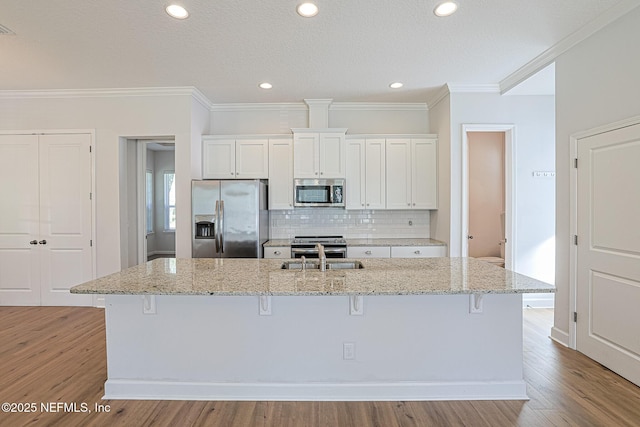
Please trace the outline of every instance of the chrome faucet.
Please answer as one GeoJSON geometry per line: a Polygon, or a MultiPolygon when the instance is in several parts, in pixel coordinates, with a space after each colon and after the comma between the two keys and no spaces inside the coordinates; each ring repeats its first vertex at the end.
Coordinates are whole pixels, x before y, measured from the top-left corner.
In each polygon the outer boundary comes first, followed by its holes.
{"type": "Polygon", "coordinates": [[[327,263],[327,261],[324,247],[322,244],[318,243],[316,245],[317,251],[318,249],[319,267],[320,271],[322,272],[326,271],[327,263]]]}
{"type": "Polygon", "coordinates": [[[301,270],[304,271],[306,270],[306,258],[303,254],[300,259],[301,259],[301,270]]]}

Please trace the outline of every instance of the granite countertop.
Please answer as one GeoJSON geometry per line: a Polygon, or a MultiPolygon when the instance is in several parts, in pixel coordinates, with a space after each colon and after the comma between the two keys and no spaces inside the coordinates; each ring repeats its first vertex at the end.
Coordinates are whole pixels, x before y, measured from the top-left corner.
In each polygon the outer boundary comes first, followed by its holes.
{"type": "MultiPolygon", "coordinates": [[[[347,246],[446,246],[446,243],[434,239],[426,238],[359,238],[346,238],[347,246]]],[[[277,247],[290,246],[292,240],[288,239],[272,239],[263,244],[264,247],[277,247]]]]}
{"type": "Polygon", "coordinates": [[[271,295],[277,296],[314,295],[402,295],[496,293],[555,293],[555,286],[470,258],[450,258],[440,257],[419,259],[362,259],[363,269],[358,270],[298,271],[281,269],[283,260],[265,259],[189,259],[161,258],[73,287],[70,293],[96,294],[157,295],[207,295],[230,296],[271,295]]]}

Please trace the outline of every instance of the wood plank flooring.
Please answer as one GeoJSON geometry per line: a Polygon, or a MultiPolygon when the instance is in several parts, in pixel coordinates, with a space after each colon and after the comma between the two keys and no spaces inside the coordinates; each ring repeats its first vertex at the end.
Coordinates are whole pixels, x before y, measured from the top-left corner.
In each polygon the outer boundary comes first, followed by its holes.
{"type": "Polygon", "coordinates": [[[31,413],[0,413],[0,426],[222,426],[298,427],[303,426],[360,427],[437,426],[640,426],[640,388],[579,353],[556,344],[547,337],[552,323],[552,310],[526,308],[524,319],[524,363],[530,401],[367,402],[233,402],[171,401],[101,401],[106,373],[104,313],[102,309],[65,307],[0,307],[0,401],[21,404],[37,403],[36,411],[31,413]],[[78,412],[65,412],[63,406],[56,412],[43,412],[39,404],[49,402],[67,404],[76,403],[78,412]],[[95,412],[94,404],[109,405],[110,412],[95,412]],[[91,412],[81,412],[83,402],[91,412]]]}

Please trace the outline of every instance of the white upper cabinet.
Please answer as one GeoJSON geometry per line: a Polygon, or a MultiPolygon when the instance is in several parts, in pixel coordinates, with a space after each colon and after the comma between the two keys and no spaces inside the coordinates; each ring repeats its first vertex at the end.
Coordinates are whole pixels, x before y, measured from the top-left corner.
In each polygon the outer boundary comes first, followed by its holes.
{"type": "Polygon", "coordinates": [[[351,139],[347,141],[346,192],[346,209],[382,209],[386,208],[385,157],[385,139],[351,139]]]}
{"type": "Polygon", "coordinates": [[[386,165],[387,169],[386,180],[387,209],[437,209],[437,140],[429,138],[399,138],[386,140],[386,165]]]}
{"type": "Polygon", "coordinates": [[[203,179],[267,179],[269,168],[269,146],[267,138],[249,138],[241,139],[231,138],[205,137],[203,139],[203,179]]]}
{"type": "Polygon", "coordinates": [[[322,131],[307,129],[293,129],[294,135],[294,178],[345,178],[346,174],[346,151],[345,134],[346,130],[332,131],[322,131]]]}
{"type": "Polygon", "coordinates": [[[269,138],[269,209],[282,210],[293,208],[293,138],[269,138]]]}

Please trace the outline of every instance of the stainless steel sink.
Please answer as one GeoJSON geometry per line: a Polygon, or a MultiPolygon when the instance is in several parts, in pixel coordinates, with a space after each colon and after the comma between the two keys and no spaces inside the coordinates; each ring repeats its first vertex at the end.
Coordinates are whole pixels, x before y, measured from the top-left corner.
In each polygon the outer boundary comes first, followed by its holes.
{"type": "MultiPolygon", "coordinates": [[[[346,269],[360,269],[364,268],[363,264],[359,261],[349,261],[331,260],[327,260],[327,270],[346,269]]],[[[298,260],[293,261],[284,261],[281,267],[282,269],[297,270],[302,270],[302,262],[298,260]]],[[[305,270],[319,270],[319,262],[312,262],[308,261],[304,263],[305,270]]]]}

